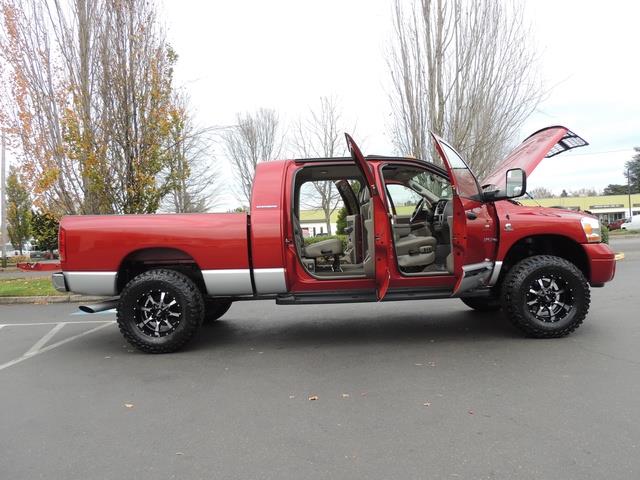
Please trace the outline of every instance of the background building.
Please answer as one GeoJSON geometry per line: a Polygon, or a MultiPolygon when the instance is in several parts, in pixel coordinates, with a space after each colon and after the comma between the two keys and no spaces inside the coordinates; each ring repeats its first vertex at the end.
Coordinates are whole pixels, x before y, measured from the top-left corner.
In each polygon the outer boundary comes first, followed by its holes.
{"type": "Polygon", "coordinates": [[[545,207],[556,207],[580,211],[588,211],[595,215],[603,222],[609,223],[621,219],[630,217],[630,202],[633,215],[640,215],[640,193],[630,195],[631,203],[628,195],[620,195],[573,197],[559,197],[536,199],[534,200],[526,198],[517,200],[526,205],[534,205],[539,204],[545,207]]]}

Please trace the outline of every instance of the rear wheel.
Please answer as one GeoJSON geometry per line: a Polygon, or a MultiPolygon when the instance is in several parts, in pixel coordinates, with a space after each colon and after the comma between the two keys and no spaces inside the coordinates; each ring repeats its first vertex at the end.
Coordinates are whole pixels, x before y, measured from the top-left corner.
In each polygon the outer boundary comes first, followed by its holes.
{"type": "Polygon", "coordinates": [[[205,299],[205,308],[204,323],[211,323],[220,318],[228,311],[231,306],[232,302],[227,300],[221,300],[205,299]]]}
{"type": "Polygon", "coordinates": [[[527,258],[518,263],[509,271],[504,280],[502,290],[502,305],[507,316],[514,325],[529,336],[539,338],[550,338],[566,336],[581,325],[588,311],[590,303],[590,293],[589,286],[582,272],[572,263],[562,258],[548,255],[540,255],[527,258]]]}
{"type": "Polygon", "coordinates": [[[461,299],[464,304],[477,311],[485,312],[496,311],[500,309],[501,307],[500,299],[492,296],[490,297],[461,297],[461,299]]]}
{"type": "Polygon", "coordinates": [[[164,269],[158,269],[145,272],[137,276],[127,284],[121,294],[117,312],[117,322],[120,330],[129,343],[142,351],[150,353],[168,353],[179,349],[191,339],[203,321],[204,311],[204,303],[201,292],[190,278],[176,271],[164,269]]]}

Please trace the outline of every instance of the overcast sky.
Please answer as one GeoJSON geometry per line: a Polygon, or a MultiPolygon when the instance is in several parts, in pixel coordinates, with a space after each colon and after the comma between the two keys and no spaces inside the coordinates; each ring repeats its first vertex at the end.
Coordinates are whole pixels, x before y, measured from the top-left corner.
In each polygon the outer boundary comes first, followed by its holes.
{"type": "MultiPolygon", "coordinates": [[[[322,96],[333,95],[339,99],[348,124],[357,123],[356,137],[366,153],[391,154],[393,149],[388,132],[390,110],[388,100],[389,75],[385,62],[385,52],[390,36],[391,0],[327,0],[320,2],[293,0],[272,1],[248,0],[204,2],[195,0],[165,0],[164,7],[170,40],[180,55],[176,73],[178,82],[189,92],[200,122],[205,125],[232,124],[236,112],[251,111],[263,106],[278,109],[284,122],[301,115],[322,96]]],[[[623,165],[631,156],[633,146],[640,146],[640,110],[637,20],[640,16],[640,1],[578,1],[538,0],[527,4],[526,17],[531,20],[533,45],[539,57],[540,73],[548,95],[523,128],[522,139],[539,128],[554,124],[566,125],[589,141],[590,146],[545,161],[530,177],[529,187],[546,186],[557,192],[585,187],[603,188],[610,183],[624,183],[623,165]]],[[[224,152],[217,150],[216,156],[224,160],[224,152]]]]}
{"type": "MultiPolygon", "coordinates": [[[[298,0],[157,0],[163,3],[160,15],[168,30],[169,39],[179,55],[175,81],[189,93],[201,126],[232,125],[236,113],[268,107],[278,110],[284,122],[294,119],[316,104],[322,95],[338,97],[348,125],[357,124],[355,137],[366,153],[395,154],[388,132],[390,113],[388,98],[389,75],[384,56],[390,36],[392,0],[325,0],[321,3],[298,0]]],[[[543,126],[558,124],[567,126],[590,142],[589,146],[545,160],[529,178],[529,189],[544,185],[556,192],[587,187],[602,189],[609,183],[624,183],[623,165],[633,154],[633,146],[640,146],[639,42],[637,22],[640,17],[640,1],[619,1],[538,0],[526,2],[526,15],[532,26],[532,46],[538,54],[541,77],[549,94],[523,128],[521,139],[543,126]]],[[[238,205],[238,201],[227,192],[222,210],[238,205]]],[[[232,177],[220,148],[214,154],[225,164],[229,182],[232,177]]]]}

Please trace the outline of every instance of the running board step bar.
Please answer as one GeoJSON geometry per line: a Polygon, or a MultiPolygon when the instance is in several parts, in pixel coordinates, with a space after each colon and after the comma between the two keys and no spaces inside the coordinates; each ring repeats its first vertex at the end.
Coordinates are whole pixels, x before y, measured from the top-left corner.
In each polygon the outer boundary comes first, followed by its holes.
{"type": "MultiPolygon", "coordinates": [[[[375,292],[367,291],[342,292],[330,291],[328,292],[316,292],[292,294],[280,295],[276,297],[276,304],[281,305],[322,304],[354,303],[371,302],[376,302],[377,298],[375,292]]],[[[414,300],[452,298],[452,289],[440,289],[418,290],[396,289],[388,291],[382,301],[384,302],[391,301],[414,300]]]]}

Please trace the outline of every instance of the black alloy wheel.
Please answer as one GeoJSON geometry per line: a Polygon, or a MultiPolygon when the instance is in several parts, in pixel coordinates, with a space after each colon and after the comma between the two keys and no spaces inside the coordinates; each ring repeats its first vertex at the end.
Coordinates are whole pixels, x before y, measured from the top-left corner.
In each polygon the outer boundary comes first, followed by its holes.
{"type": "Polygon", "coordinates": [[[117,322],[120,330],[127,341],[140,350],[150,353],[166,353],[176,351],[187,343],[195,334],[202,323],[204,316],[204,303],[202,294],[194,282],[187,276],[179,272],[167,269],[156,269],[141,273],[130,281],[121,293],[117,311],[117,322]]]}
{"type": "Polygon", "coordinates": [[[582,271],[569,261],[563,258],[549,255],[538,255],[523,259],[512,267],[506,275],[502,284],[501,298],[503,310],[511,322],[519,329],[529,336],[537,338],[552,338],[566,336],[581,325],[588,311],[590,303],[590,292],[589,285],[582,271]]]}

